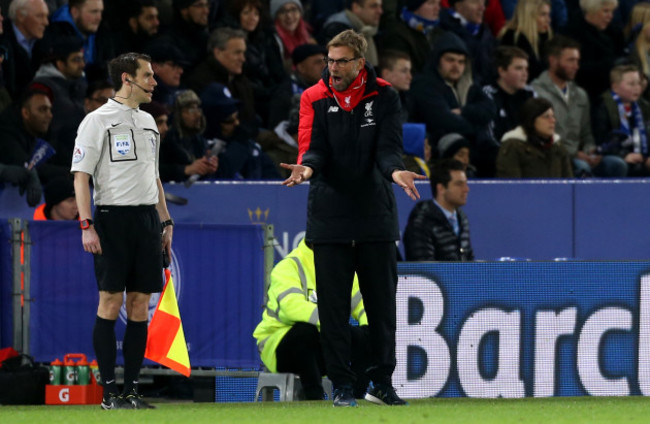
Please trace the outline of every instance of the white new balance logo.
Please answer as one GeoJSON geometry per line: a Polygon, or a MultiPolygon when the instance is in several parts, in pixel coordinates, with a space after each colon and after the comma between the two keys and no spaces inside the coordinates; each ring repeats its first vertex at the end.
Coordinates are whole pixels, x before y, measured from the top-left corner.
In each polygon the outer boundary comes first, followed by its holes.
{"type": "Polygon", "coordinates": [[[337,106],[330,106],[328,110],[328,113],[333,112],[337,112],[339,111],[339,107],[337,106]]]}

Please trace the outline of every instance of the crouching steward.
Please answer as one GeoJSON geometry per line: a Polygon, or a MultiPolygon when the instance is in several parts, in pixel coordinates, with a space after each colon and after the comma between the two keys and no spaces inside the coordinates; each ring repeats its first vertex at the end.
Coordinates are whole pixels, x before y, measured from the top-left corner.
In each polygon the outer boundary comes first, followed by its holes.
{"type": "MultiPolygon", "coordinates": [[[[293,373],[299,375],[306,400],[323,400],[322,377],[326,375],[325,361],[320,340],[320,323],[317,304],[314,258],[312,249],[302,240],[299,245],[274,267],[271,274],[271,282],[267,292],[268,299],[260,322],[254,332],[261,358],[268,371],[293,373]]],[[[356,274],[351,293],[351,315],[360,325],[348,325],[352,349],[352,368],[357,376],[354,392],[355,398],[361,398],[365,395],[369,380],[364,371],[368,367],[369,347],[368,324],[356,274]]]]}

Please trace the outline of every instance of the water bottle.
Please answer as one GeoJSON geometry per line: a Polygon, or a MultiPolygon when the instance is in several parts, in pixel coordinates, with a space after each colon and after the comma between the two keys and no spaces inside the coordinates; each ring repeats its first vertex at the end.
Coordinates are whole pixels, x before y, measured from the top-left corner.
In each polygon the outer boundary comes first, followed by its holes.
{"type": "Polygon", "coordinates": [[[63,366],[63,385],[76,385],[76,380],[77,370],[74,361],[66,355],[64,359],[63,366]]]}
{"type": "Polygon", "coordinates": [[[96,383],[99,384],[101,383],[101,379],[97,361],[93,359],[90,363],[89,367],[92,374],[96,383]]]}
{"type": "Polygon", "coordinates": [[[50,363],[49,372],[49,385],[61,385],[62,381],[61,380],[61,368],[63,364],[57,357],[55,360],[50,363]]]}
{"type": "Polygon", "coordinates": [[[79,385],[86,385],[90,384],[90,369],[88,363],[84,355],[76,364],[77,377],[76,382],[79,385]]]}

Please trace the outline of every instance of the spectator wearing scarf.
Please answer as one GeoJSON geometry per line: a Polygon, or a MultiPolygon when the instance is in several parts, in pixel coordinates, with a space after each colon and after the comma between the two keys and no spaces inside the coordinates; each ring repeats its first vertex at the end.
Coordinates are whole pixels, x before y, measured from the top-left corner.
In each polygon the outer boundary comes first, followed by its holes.
{"type": "Polygon", "coordinates": [[[289,73],[292,68],[291,55],[297,46],[308,43],[314,44],[316,43],[311,34],[311,28],[307,22],[303,19],[303,8],[300,0],[272,0],[270,3],[270,12],[275,24],[275,28],[277,33],[276,37],[284,62],[285,68],[289,73]]]}
{"type": "Polygon", "coordinates": [[[594,132],[598,146],[604,155],[616,155],[624,159],[628,166],[628,176],[650,176],[649,142],[647,132],[647,125],[650,118],[650,103],[641,98],[642,88],[639,68],[634,65],[627,64],[615,66],[610,73],[611,89],[601,95],[602,104],[597,109],[594,121],[594,132]]]}
{"type": "Polygon", "coordinates": [[[469,50],[469,55],[472,59],[474,77],[480,84],[484,85],[492,82],[493,78],[492,62],[496,45],[495,39],[490,29],[484,22],[485,5],[482,1],[476,0],[450,0],[450,9],[443,9],[440,15],[440,25],[442,29],[452,32],[459,36],[465,43],[469,50]]]}
{"type": "Polygon", "coordinates": [[[421,72],[431,55],[433,44],[444,32],[439,26],[440,0],[407,0],[400,13],[400,18],[387,23],[381,34],[381,44],[384,50],[395,50],[407,53],[411,59],[413,75],[421,72]]]}

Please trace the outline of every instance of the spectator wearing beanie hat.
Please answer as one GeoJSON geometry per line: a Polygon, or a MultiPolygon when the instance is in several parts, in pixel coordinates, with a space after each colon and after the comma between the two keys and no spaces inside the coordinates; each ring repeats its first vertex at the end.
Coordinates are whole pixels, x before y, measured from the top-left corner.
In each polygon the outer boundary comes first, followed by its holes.
{"type": "Polygon", "coordinates": [[[476,169],[470,162],[470,142],[460,134],[456,133],[452,133],[444,136],[438,141],[438,157],[440,160],[451,159],[457,160],[465,166],[465,171],[467,178],[474,178],[476,175],[476,169]]]}
{"type": "Polygon", "coordinates": [[[286,72],[290,72],[292,68],[291,55],[297,46],[308,43],[317,44],[311,33],[312,30],[308,23],[303,19],[303,8],[300,0],[271,0],[270,5],[271,18],[274,20],[276,32],[276,40],[280,49],[283,58],[286,72]]]}
{"type": "Polygon", "coordinates": [[[219,178],[270,179],[280,178],[272,159],[264,153],[259,145],[248,136],[248,132],[241,128],[239,118],[240,101],[232,97],[228,88],[224,84],[212,83],[206,87],[201,96],[208,123],[207,129],[205,133],[212,146],[212,152],[219,156],[219,170],[217,175],[219,178]]]}
{"type": "Polygon", "coordinates": [[[407,0],[399,14],[399,18],[388,21],[382,31],[381,41],[382,49],[402,51],[410,56],[413,75],[421,72],[426,62],[431,56],[432,48],[435,42],[444,31],[439,27],[440,0],[407,0]]]}
{"type": "Polygon", "coordinates": [[[165,139],[160,148],[160,175],[162,181],[186,181],[191,177],[195,179],[202,178],[215,178],[219,164],[216,156],[208,154],[209,146],[207,140],[203,135],[206,127],[206,119],[201,108],[201,99],[191,90],[183,90],[177,96],[172,114],[172,125],[165,139]]]}
{"type": "Polygon", "coordinates": [[[269,116],[269,128],[274,128],[282,121],[287,120],[291,106],[294,97],[301,95],[304,90],[317,83],[320,79],[325,66],[324,58],[327,54],[327,50],[322,46],[315,44],[304,44],[295,48],[292,57],[294,68],[291,73],[289,79],[285,79],[272,93],[271,98],[269,116]]]}
{"type": "Polygon", "coordinates": [[[506,133],[503,137],[496,163],[496,176],[502,178],[572,178],[574,175],[570,156],[568,152],[559,142],[559,137],[555,132],[555,117],[552,103],[544,98],[532,98],[525,102],[520,115],[520,125],[513,130],[506,133]]]}
{"type": "Polygon", "coordinates": [[[50,181],[44,188],[45,203],[38,206],[34,212],[33,220],[74,220],[78,219],[78,210],[75,195],[73,182],[68,177],[59,177],[50,181]]]}

